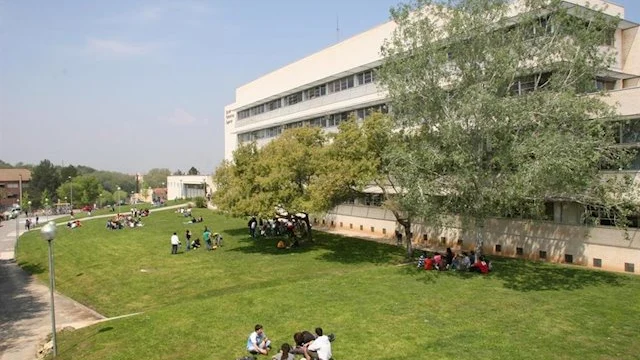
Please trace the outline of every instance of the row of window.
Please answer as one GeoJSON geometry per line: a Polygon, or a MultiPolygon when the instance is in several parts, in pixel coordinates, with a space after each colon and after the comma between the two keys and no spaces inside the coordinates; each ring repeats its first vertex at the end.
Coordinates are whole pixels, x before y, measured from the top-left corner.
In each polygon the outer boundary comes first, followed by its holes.
{"type": "MultiPolygon", "coordinates": [[[[545,73],[535,74],[526,76],[516,79],[510,88],[508,92],[512,95],[523,95],[547,87],[551,78],[552,74],[550,71],[545,73]]],[[[616,85],[616,80],[608,78],[596,77],[593,83],[585,92],[591,92],[608,90],[606,91],[614,90],[616,85]]]]}
{"type": "Polygon", "coordinates": [[[361,120],[370,114],[377,111],[387,113],[388,109],[387,105],[382,104],[378,105],[359,109],[353,111],[349,111],[323,116],[316,118],[289,123],[255,131],[244,133],[238,135],[238,141],[241,143],[267,138],[271,138],[276,137],[281,134],[283,130],[294,128],[309,126],[314,127],[328,128],[337,126],[342,122],[347,120],[352,115],[361,120]]]}
{"type": "Polygon", "coordinates": [[[330,93],[335,93],[355,87],[375,82],[375,68],[352,75],[346,76],[342,78],[295,93],[275,100],[254,106],[244,110],[238,111],[237,116],[239,120],[258,115],[266,112],[275,110],[284,106],[290,106],[303,101],[309,100],[326,95],[330,93]]]}

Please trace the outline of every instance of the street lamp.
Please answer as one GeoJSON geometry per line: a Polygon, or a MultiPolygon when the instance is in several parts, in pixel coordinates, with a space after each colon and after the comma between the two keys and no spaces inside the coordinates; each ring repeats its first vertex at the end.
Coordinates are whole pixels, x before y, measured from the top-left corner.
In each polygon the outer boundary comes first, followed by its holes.
{"type": "Polygon", "coordinates": [[[117,186],[117,190],[118,196],[117,194],[118,210],[118,215],[120,212],[120,193],[121,187],[119,186],[117,186]]]}
{"type": "Polygon", "coordinates": [[[103,194],[101,192],[99,195],[99,200],[100,208],[102,208],[102,198],[103,194]]]}
{"type": "Polygon", "coordinates": [[[52,243],[55,237],[56,233],[56,224],[52,221],[46,224],[41,230],[41,234],[44,240],[48,242],[49,256],[49,266],[50,288],[50,300],[51,306],[50,310],[52,331],[53,355],[55,358],[57,355],[56,327],[55,322],[55,304],[54,300],[55,282],[55,278],[53,250],[52,243]]]}
{"type": "Polygon", "coordinates": [[[47,198],[45,198],[45,210],[46,220],[48,223],[49,208],[48,201],[50,200],[47,198]]]}
{"type": "Polygon", "coordinates": [[[70,184],[70,192],[71,210],[73,210],[73,184],[71,180],[71,176],[68,176],[68,177],[70,184]]]}

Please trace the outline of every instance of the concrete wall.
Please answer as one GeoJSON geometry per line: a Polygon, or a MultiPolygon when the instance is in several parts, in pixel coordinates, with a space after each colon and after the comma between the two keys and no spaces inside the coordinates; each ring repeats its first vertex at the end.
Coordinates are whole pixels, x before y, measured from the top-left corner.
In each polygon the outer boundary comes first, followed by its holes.
{"type": "MultiPolygon", "coordinates": [[[[623,230],[612,227],[559,224],[549,221],[534,221],[503,219],[493,219],[486,222],[483,251],[488,254],[498,254],[502,256],[519,257],[540,261],[540,251],[546,251],[546,261],[565,263],[565,255],[572,255],[574,264],[593,267],[595,259],[600,259],[602,269],[617,271],[625,271],[625,263],[635,264],[635,273],[640,273],[640,231],[636,229],[623,230]],[[517,248],[522,248],[522,255],[517,255],[517,248]],[[496,245],[500,246],[500,251],[496,252],[496,245]]],[[[367,236],[393,237],[395,229],[400,228],[390,212],[382,208],[347,205],[343,205],[328,214],[311,218],[317,224],[344,230],[360,232],[367,236]],[[356,215],[372,216],[365,217],[356,215]]],[[[442,249],[446,247],[451,247],[458,250],[471,250],[475,248],[476,231],[463,229],[457,219],[452,219],[445,227],[433,228],[417,223],[411,228],[414,234],[413,243],[417,246],[442,249]]]]}

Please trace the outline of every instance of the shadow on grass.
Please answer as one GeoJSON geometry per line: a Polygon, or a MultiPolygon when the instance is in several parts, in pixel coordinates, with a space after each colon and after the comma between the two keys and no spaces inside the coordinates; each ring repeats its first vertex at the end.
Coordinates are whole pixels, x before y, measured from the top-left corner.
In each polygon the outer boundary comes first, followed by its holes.
{"type": "Polygon", "coordinates": [[[22,268],[23,270],[32,275],[44,273],[47,270],[40,264],[35,264],[28,262],[20,262],[19,261],[18,266],[22,268]]]}
{"type": "Polygon", "coordinates": [[[336,262],[346,264],[368,263],[379,264],[393,264],[400,263],[404,253],[402,249],[386,244],[376,242],[315,231],[313,233],[313,241],[303,241],[299,247],[288,249],[278,249],[276,245],[281,240],[287,241],[287,237],[273,237],[250,239],[247,229],[236,229],[226,230],[225,233],[236,238],[241,246],[230,250],[253,254],[286,255],[293,253],[305,253],[311,251],[326,250],[318,255],[318,259],[329,262],[336,262]]]}
{"type": "Polygon", "coordinates": [[[616,286],[621,286],[623,278],[618,274],[575,267],[519,259],[505,258],[496,258],[492,260],[495,270],[489,275],[504,281],[504,286],[509,289],[526,292],[531,291],[570,290],[578,290],[586,287],[603,285],[616,286]]]}
{"type": "Polygon", "coordinates": [[[417,281],[429,284],[436,282],[440,276],[454,277],[463,280],[485,276],[502,281],[505,288],[523,292],[536,291],[579,290],[587,287],[604,285],[613,286],[623,286],[623,278],[618,274],[577,267],[519,259],[496,257],[491,257],[494,270],[486,275],[465,271],[426,271],[416,268],[415,263],[403,266],[400,272],[405,275],[413,277],[417,281]]]}

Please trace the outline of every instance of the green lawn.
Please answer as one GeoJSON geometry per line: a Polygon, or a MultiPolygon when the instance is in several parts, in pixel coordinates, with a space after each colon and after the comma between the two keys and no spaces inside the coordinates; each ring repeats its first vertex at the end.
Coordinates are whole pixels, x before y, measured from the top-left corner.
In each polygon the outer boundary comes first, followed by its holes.
{"type": "MultiPolygon", "coordinates": [[[[316,243],[293,251],[275,249],[276,239],[250,240],[246,228],[246,220],[225,217],[204,209],[194,209],[194,215],[206,218],[203,224],[184,225],[185,219],[171,210],[151,214],[143,228],[112,231],[104,229],[104,220],[86,221],[81,229],[60,228],[55,243],[57,289],[107,316],[115,316],[143,311],[142,315],[106,322],[59,336],[59,359],[234,359],[243,355],[247,337],[256,323],[261,323],[277,348],[284,341],[291,343],[293,332],[318,326],[336,334],[333,350],[335,359],[453,359],[468,358],[491,359],[637,359],[640,352],[637,329],[640,319],[640,277],[510,259],[494,259],[495,272],[487,276],[445,272],[418,271],[412,266],[401,266],[403,249],[382,244],[316,232],[316,243]],[[170,256],[169,236],[176,230],[183,240],[184,229],[191,228],[200,236],[204,225],[224,234],[224,247],[211,253],[201,250],[170,256]]],[[[18,252],[18,263],[47,281],[47,245],[35,230],[21,237],[18,252]]]]}

